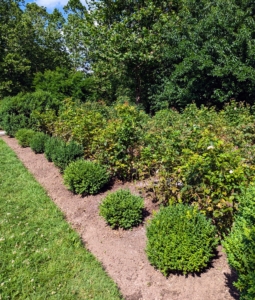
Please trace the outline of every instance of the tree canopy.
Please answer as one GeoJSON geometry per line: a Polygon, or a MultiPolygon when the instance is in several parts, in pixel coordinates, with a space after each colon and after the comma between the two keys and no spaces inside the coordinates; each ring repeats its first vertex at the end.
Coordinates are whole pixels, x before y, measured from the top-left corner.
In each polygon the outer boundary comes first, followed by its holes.
{"type": "Polygon", "coordinates": [[[23,1],[0,0],[0,97],[16,94],[21,91],[27,91],[33,88],[32,82],[36,74],[54,70],[58,68],[68,70],[73,73],[82,71],[86,77],[93,77],[94,99],[103,100],[108,103],[127,100],[142,106],[148,111],[152,111],[173,106],[179,108],[184,107],[189,103],[195,102],[199,105],[204,104],[221,106],[232,99],[254,103],[255,73],[254,69],[255,59],[255,6],[252,0],[176,0],[172,1],[146,0],[90,0],[85,7],[79,0],[70,0],[65,8],[66,14],[65,18],[56,10],[50,14],[43,8],[34,3],[28,4],[22,9],[23,1]]]}
{"type": "Polygon", "coordinates": [[[65,48],[64,39],[61,32],[61,29],[65,20],[61,14],[56,10],[51,14],[47,13],[46,9],[39,6],[34,3],[27,4],[24,10],[21,9],[22,1],[4,0],[0,0],[0,98],[9,95],[14,95],[21,91],[27,91],[31,89],[33,79],[35,72],[43,72],[46,70],[53,70],[58,66],[69,66],[69,56],[65,48]]]}

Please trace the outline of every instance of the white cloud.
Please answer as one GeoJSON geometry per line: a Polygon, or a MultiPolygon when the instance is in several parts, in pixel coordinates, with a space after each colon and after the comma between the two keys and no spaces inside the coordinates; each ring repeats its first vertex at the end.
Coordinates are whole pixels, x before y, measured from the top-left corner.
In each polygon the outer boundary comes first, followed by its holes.
{"type": "MultiPolygon", "coordinates": [[[[61,8],[67,4],[68,0],[36,0],[36,2],[39,6],[43,6],[47,8],[53,9],[54,8],[61,8]]],[[[85,0],[84,0],[80,2],[83,4],[85,4],[85,0]]]]}
{"type": "Polygon", "coordinates": [[[68,0],[37,0],[36,2],[39,6],[43,6],[49,8],[62,7],[67,4],[68,0]]]}

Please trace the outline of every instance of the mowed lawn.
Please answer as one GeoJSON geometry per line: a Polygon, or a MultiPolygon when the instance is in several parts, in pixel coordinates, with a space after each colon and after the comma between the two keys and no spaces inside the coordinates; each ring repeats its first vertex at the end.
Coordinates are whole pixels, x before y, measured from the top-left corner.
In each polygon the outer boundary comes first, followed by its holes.
{"type": "Polygon", "coordinates": [[[13,151],[0,139],[0,299],[103,299],[122,299],[117,287],[104,271],[101,265],[83,246],[77,233],[72,230],[68,223],[64,220],[63,215],[47,195],[44,189],[40,186],[17,158],[13,151]]]}

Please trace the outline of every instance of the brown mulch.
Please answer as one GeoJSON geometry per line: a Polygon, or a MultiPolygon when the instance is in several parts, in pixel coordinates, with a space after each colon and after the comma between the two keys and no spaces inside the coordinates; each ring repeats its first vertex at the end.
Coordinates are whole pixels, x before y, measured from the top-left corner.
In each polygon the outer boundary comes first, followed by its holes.
{"type": "MultiPolygon", "coordinates": [[[[236,276],[230,269],[227,263],[225,253],[221,252],[221,247],[218,248],[218,252],[211,264],[203,273],[199,274],[186,276],[180,275],[172,275],[166,278],[158,271],[153,268],[148,261],[144,250],[146,243],[145,225],[143,224],[136,228],[130,231],[118,230],[112,230],[98,214],[98,205],[107,192],[94,196],[83,197],[70,193],[63,184],[62,177],[57,168],[51,163],[47,161],[43,154],[34,154],[30,148],[21,148],[15,139],[5,136],[0,137],[15,151],[18,157],[41,185],[45,188],[48,194],[65,215],[66,219],[80,235],[84,243],[86,248],[92,252],[102,264],[106,271],[117,284],[121,292],[126,300],[224,300],[239,299],[238,294],[233,285],[233,280],[236,280],[236,276]]],[[[138,193],[137,184],[133,183],[129,183],[123,184],[117,181],[111,189],[112,191],[124,187],[129,188],[133,193],[138,193]]],[[[149,199],[145,199],[145,204],[148,215],[145,220],[150,217],[150,213],[157,208],[149,199]]]]}

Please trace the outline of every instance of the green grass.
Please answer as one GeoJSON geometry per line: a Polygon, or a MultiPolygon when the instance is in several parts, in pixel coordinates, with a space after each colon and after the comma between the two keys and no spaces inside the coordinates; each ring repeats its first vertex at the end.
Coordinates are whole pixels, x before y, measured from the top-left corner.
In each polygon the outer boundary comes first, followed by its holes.
{"type": "Polygon", "coordinates": [[[116,285],[103,270],[100,264],[83,246],[77,233],[72,230],[68,223],[64,220],[63,215],[47,195],[44,189],[40,186],[17,158],[13,151],[0,139],[0,299],[109,299],[122,299],[116,285]]]}

